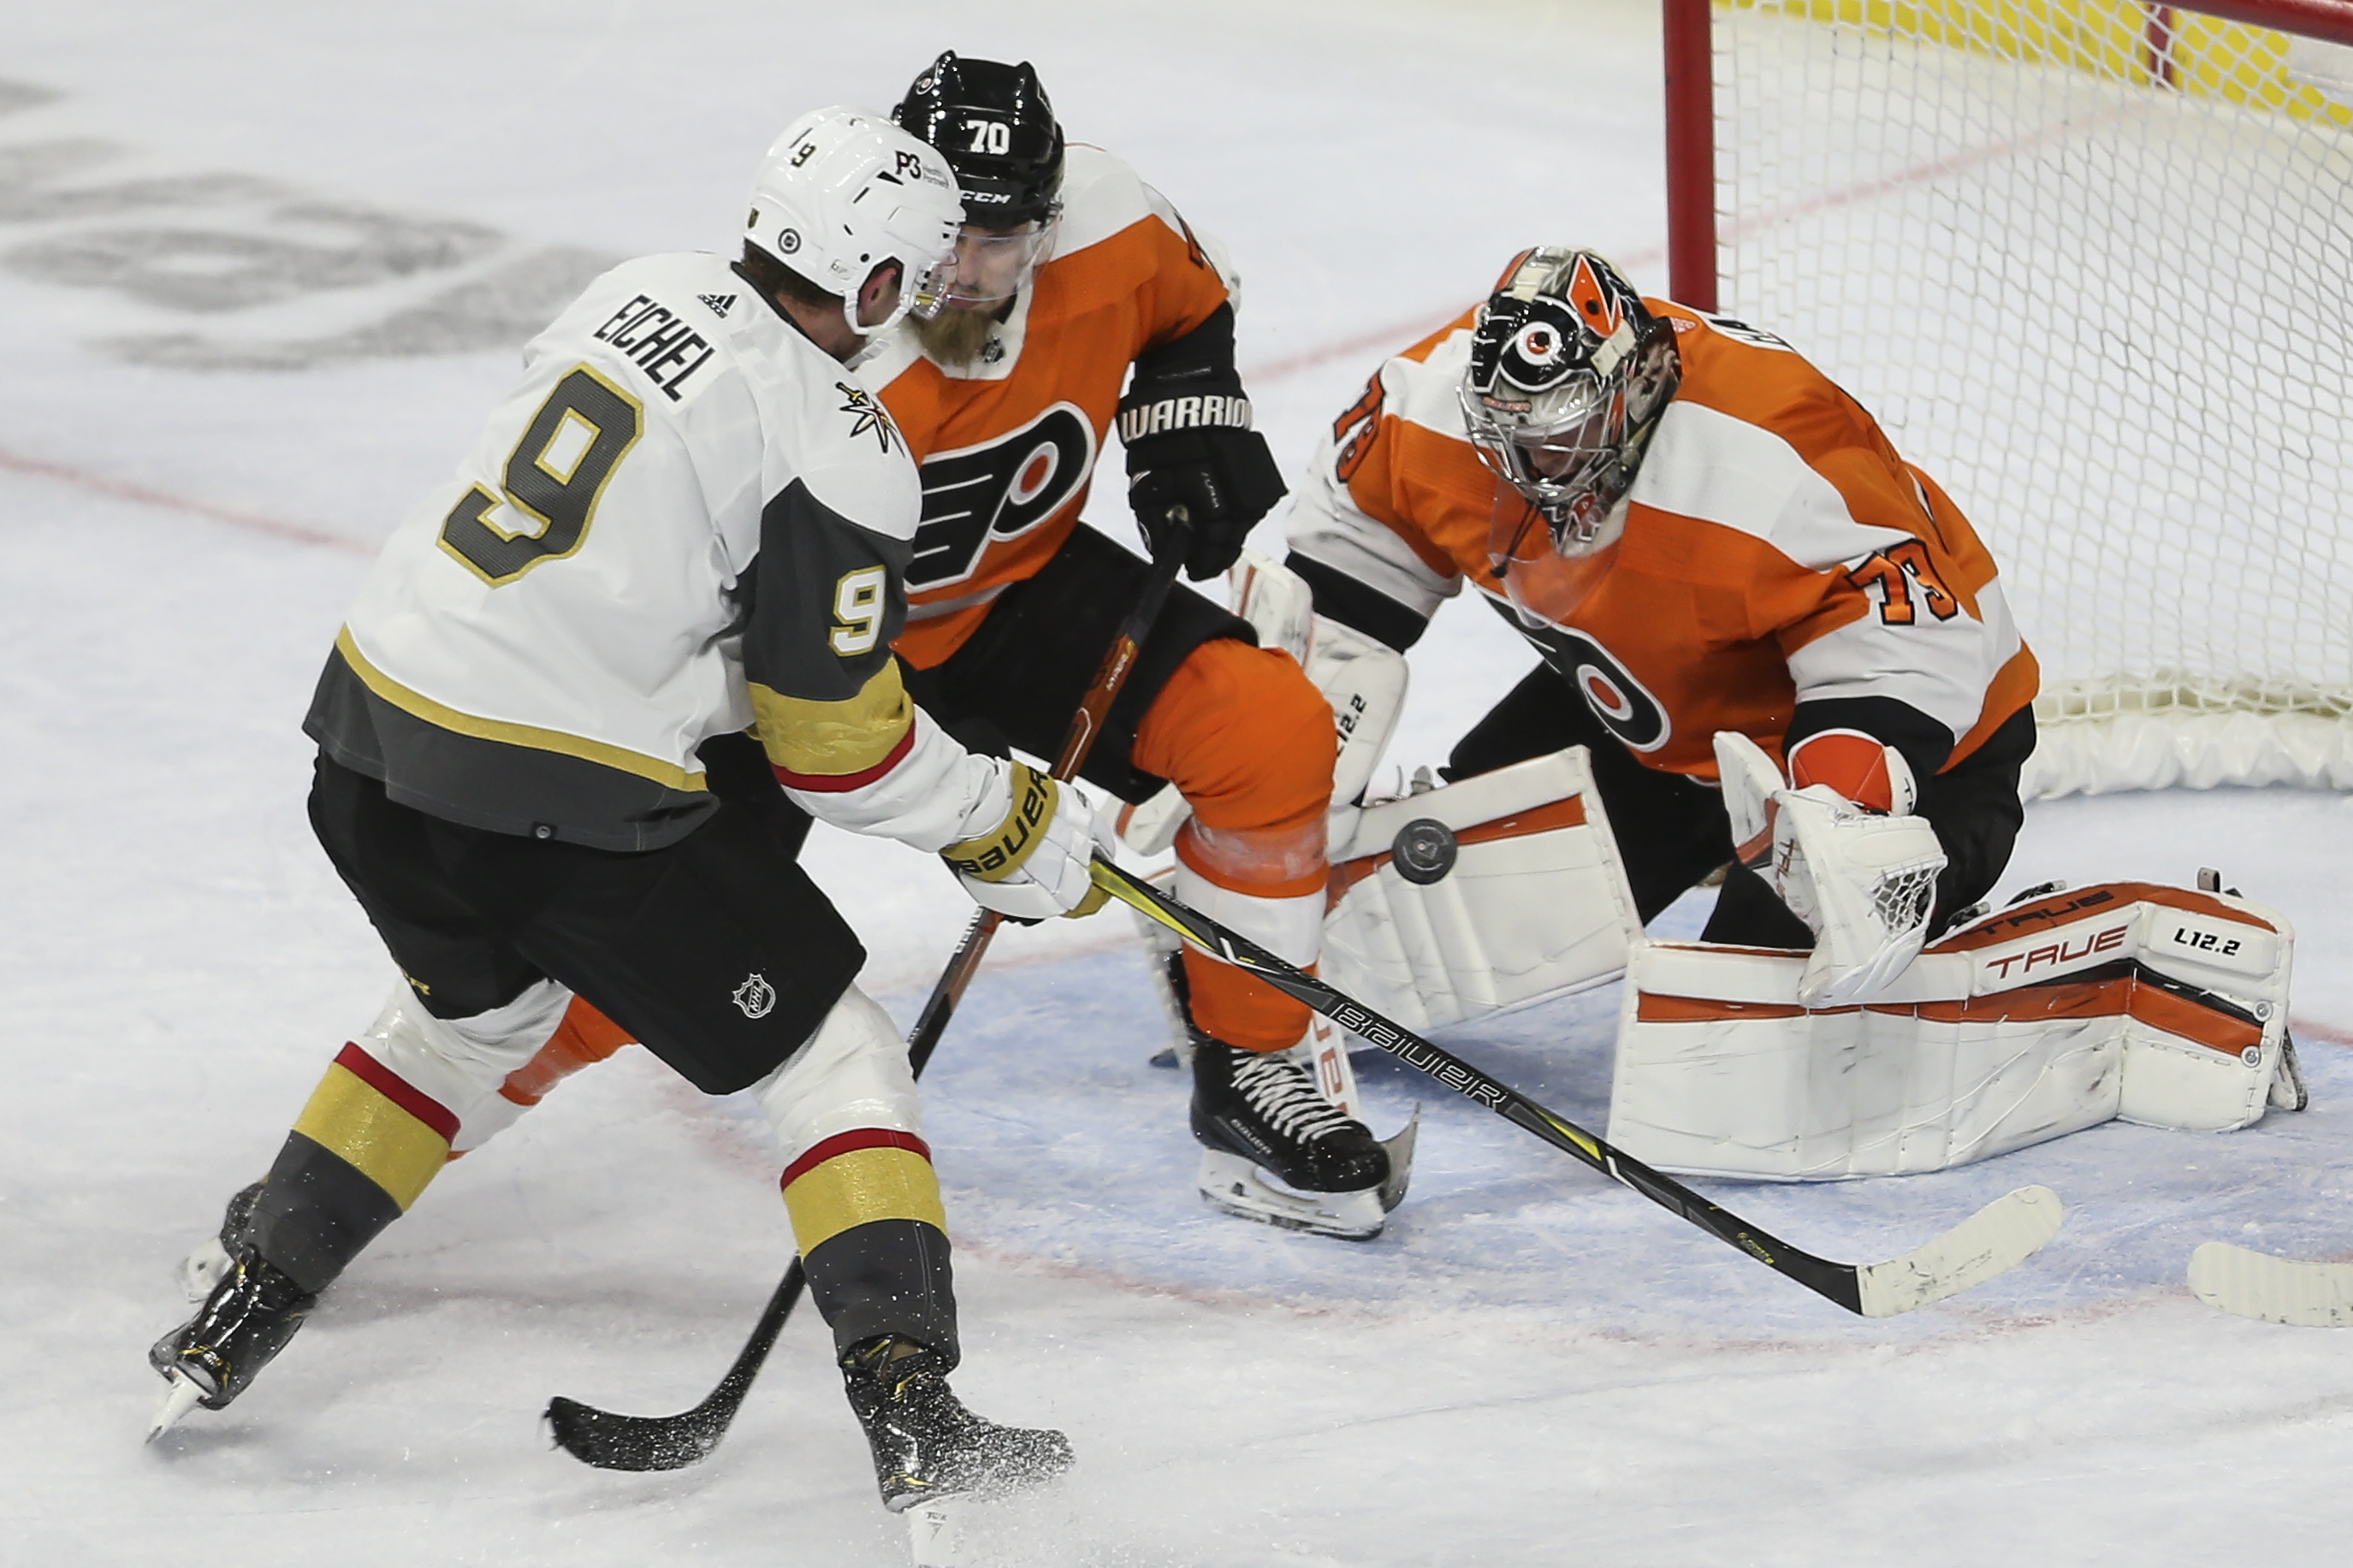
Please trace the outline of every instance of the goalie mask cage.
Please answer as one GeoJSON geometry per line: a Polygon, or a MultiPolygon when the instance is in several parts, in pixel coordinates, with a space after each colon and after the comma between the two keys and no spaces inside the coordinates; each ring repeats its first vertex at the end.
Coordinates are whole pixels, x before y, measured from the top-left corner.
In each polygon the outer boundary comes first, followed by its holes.
{"type": "Polygon", "coordinates": [[[1665,0],[1671,294],[1779,333],[1875,414],[1899,450],[1949,489],[1995,553],[2012,608],[2044,671],[2030,795],[2239,783],[2353,788],[2353,468],[2346,448],[2353,370],[2353,0],[2219,0],[2199,12],[2122,0],[1665,0]]]}

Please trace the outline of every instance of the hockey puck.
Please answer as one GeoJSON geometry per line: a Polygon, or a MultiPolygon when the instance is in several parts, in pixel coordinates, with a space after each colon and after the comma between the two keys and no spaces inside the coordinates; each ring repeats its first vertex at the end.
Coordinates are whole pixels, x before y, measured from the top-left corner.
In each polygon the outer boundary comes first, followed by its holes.
{"type": "Polygon", "coordinates": [[[1392,861],[1398,874],[1409,882],[1419,885],[1432,885],[1446,877],[1455,865],[1458,850],[1456,837],[1444,824],[1428,817],[1412,820],[1398,831],[1391,845],[1392,861]]]}

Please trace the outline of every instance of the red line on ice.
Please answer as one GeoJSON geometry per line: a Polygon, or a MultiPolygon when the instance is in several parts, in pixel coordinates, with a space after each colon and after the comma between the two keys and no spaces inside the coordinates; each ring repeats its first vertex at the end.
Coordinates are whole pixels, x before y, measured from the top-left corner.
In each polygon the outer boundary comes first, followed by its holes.
{"type": "Polygon", "coordinates": [[[234,527],[292,541],[368,555],[375,553],[375,545],[323,530],[213,504],[109,477],[0,451],[0,468],[49,479],[116,499],[199,516],[234,527]]]}
{"type": "Polygon", "coordinates": [[[2324,1025],[2311,1019],[2291,1016],[2290,1028],[2295,1035],[2341,1046],[2353,1047],[2353,1031],[2324,1025]]]}

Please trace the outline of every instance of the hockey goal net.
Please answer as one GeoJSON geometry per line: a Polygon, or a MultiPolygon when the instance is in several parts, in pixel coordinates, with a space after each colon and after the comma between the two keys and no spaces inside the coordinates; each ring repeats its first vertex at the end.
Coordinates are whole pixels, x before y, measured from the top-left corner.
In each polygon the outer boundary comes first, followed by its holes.
{"type": "Polygon", "coordinates": [[[1781,334],[1875,413],[1900,450],[1946,485],[1995,552],[2013,609],[2045,672],[2031,794],[2275,781],[2353,789],[2353,457],[2347,445],[2353,325],[2353,0],[2220,0],[2205,13],[2120,0],[1667,0],[1672,293],[1781,334]]]}

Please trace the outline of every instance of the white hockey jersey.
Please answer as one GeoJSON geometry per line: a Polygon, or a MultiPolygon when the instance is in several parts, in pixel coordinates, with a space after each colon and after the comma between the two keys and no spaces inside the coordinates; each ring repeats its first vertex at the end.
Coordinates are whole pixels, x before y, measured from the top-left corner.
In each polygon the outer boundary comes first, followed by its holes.
{"type": "Polygon", "coordinates": [[[905,616],[902,577],[921,508],[918,477],[893,421],[858,377],[813,344],[720,257],[695,254],[640,258],[607,272],[527,348],[522,383],[491,415],[473,454],[398,527],[369,575],[321,679],[305,728],[339,763],[382,780],[394,801],[469,826],[628,851],[676,842],[713,809],[697,750],[710,737],[751,728],[795,798],[828,820],[935,847],[955,837],[986,771],[914,710],[889,651],[905,616]]]}

